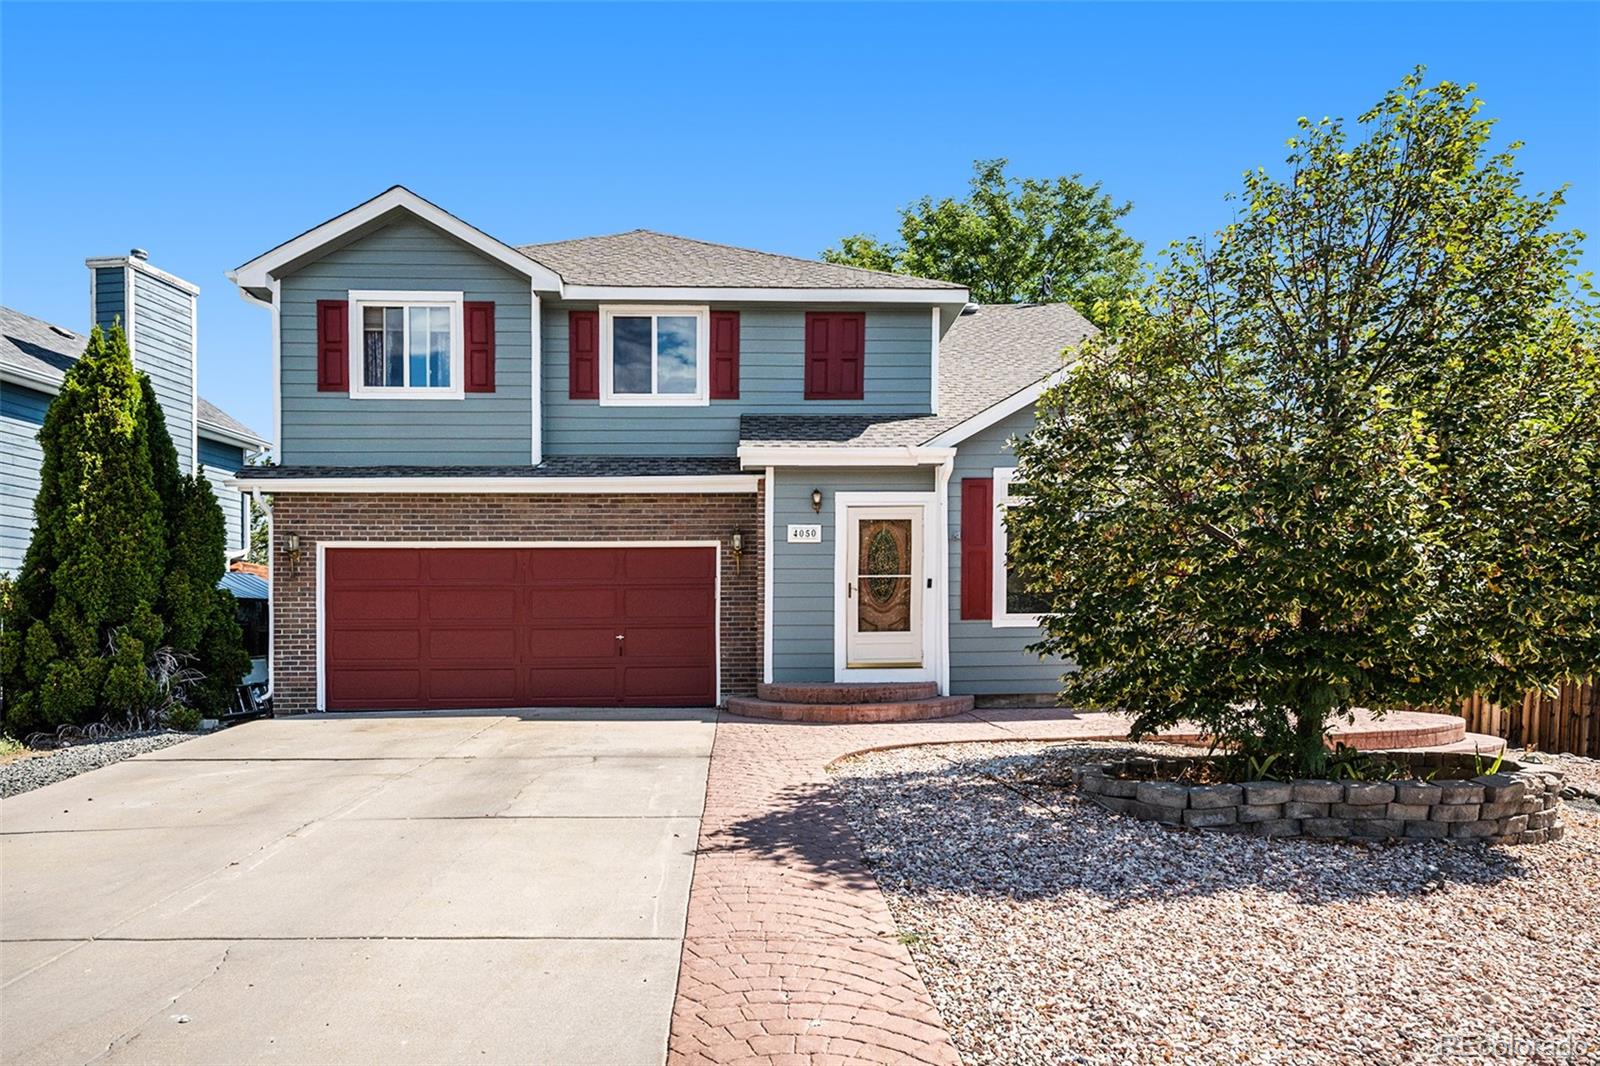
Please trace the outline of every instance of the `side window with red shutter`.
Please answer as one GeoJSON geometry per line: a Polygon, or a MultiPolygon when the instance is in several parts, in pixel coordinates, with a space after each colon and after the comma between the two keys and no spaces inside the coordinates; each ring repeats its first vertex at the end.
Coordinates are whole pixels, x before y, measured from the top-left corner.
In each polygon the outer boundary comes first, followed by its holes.
{"type": "Polygon", "coordinates": [[[993,520],[994,502],[992,477],[961,478],[960,577],[960,618],[967,620],[987,620],[993,617],[993,520]]]}
{"type": "Polygon", "coordinates": [[[569,399],[599,399],[599,316],[598,311],[570,311],[569,316],[569,399]]]}
{"type": "Polygon", "coordinates": [[[349,308],[348,301],[330,300],[318,300],[316,306],[317,342],[317,391],[345,392],[349,391],[349,350],[348,346],[349,308]]]}
{"type": "Polygon", "coordinates": [[[805,333],[805,398],[809,400],[858,400],[864,398],[864,313],[829,313],[811,312],[806,314],[805,333]]]}
{"type": "Polygon", "coordinates": [[[471,393],[491,393],[495,391],[495,306],[493,302],[477,302],[469,301],[464,303],[465,337],[465,378],[464,391],[471,393]]]}
{"type": "Polygon", "coordinates": [[[737,311],[712,311],[710,317],[710,399],[739,399],[740,319],[737,311]]]}

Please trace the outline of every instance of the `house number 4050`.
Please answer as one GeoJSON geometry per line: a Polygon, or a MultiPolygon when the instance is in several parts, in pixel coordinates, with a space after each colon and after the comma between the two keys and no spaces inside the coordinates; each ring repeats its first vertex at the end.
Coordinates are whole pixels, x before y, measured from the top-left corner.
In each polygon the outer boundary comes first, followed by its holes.
{"type": "Polygon", "coordinates": [[[820,543],[822,539],[822,525],[787,525],[787,541],[791,543],[820,543]]]}

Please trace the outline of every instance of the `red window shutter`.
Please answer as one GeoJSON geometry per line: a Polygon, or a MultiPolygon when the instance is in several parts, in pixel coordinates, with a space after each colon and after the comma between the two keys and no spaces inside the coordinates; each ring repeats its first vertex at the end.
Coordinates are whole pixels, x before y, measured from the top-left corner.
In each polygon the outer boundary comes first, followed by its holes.
{"type": "Polygon", "coordinates": [[[471,393],[491,393],[495,391],[495,306],[493,302],[464,302],[465,335],[465,391],[471,393]]]}
{"type": "Polygon", "coordinates": [[[349,301],[319,300],[316,306],[317,318],[317,391],[347,392],[349,388],[349,358],[348,335],[349,301]]]}
{"type": "Polygon", "coordinates": [[[739,378],[740,326],[739,313],[732,311],[713,311],[710,317],[710,395],[712,399],[739,399],[739,378]]]}
{"type": "Polygon", "coordinates": [[[993,547],[993,482],[992,478],[962,478],[961,483],[961,580],[960,615],[963,620],[992,619],[993,547]]]}
{"type": "Polygon", "coordinates": [[[570,311],[569,316],[569,399],[599,399],[599,317],[597,311],[570,311]]]}
{"type": "Polygon", "coordinates": [[[850,400],[864,398],[864,313],[819,313],[813,312],[806,315],[805,356],[805,398],[820,400],[850,400]]]}

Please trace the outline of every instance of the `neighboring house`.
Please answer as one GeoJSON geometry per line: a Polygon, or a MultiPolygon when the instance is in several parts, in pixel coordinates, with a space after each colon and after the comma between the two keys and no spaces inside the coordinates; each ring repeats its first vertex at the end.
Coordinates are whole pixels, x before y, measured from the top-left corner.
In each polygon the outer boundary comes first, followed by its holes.
{"type": "Polygon", "coordinates": [[[758,681],[935,681],[943,693],[1001,696],[1053,693],[1062,666],[1025,651],[1039,634],[1025,596],[1008,586],[1001,514],[1013,461],[1006,441],[1029,430],[1046,381],[1093,328],[1066,305],[969,307],[964,287],[643,232],[512,247],[398,186],[240,266],[229,278],[273,315],[276,466],[242,469],[235,485],[272,494],[273,690],[280,713],[319,709],[707,705],[752,692],[758,681]]]}
{"type": "MultiPolygon", "coordinates": [[[[225,517],[230,557],[243,556],[249,549],[249,514],[247,497],[225,483],[250,457],[269,446],[261,436],[196,393],[196,286],[153,267],[140,255],[88,259],[92,322],[107,328],[118,319],[128,331],[134,365],[150,376],[178,455],[181,470],[205,474],[217,495],[225,517]]],[[[19,569],[31,535],[42,453],[37,434],[65,372],[83,352],[88,337],[8,308],[0,308],[0,573],[19,569]]]]}

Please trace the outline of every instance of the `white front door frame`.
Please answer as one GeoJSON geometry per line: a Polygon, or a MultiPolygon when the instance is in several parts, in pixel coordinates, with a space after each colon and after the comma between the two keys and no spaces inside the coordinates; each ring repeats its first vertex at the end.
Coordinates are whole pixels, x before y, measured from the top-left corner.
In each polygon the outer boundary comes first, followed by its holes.
{"type": "Polygon", "coordinates": [[[941,642],[937,637],[943,616],[939,609],[945,597],[943,559],[940,550],[944,540],[935,524],[937,492],[891,492],[855,491],[833,493],[835,554],[834,567],[834,671],[836,682],[942,681],[941,642]],[[915,668],[850,668],[847,663],[848,612],[851,606],[847,591],[849,568],[848,550],[850,512],[851,508],[914,507],[921,509],[921,527],[914,536],[921,542],[921,604],[922,666],[915,668]]]}

